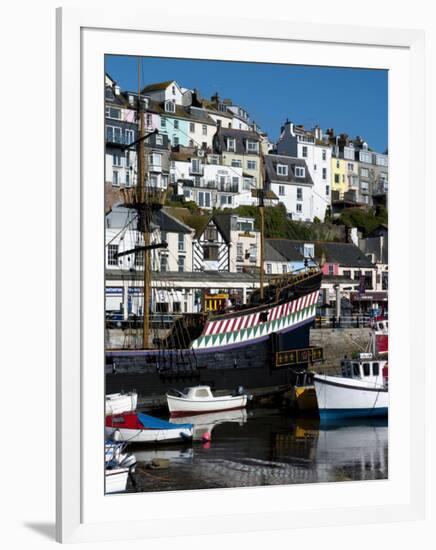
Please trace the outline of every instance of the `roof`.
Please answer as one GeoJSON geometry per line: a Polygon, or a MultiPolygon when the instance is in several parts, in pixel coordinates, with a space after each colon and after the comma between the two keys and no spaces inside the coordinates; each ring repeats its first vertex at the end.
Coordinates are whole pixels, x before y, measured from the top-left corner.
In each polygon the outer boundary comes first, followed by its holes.
{"type": "Polygon", "coordinates": [[[246,142],[248,140],[252,140],[258,142],[260,141],[260,136],[256,132],[249,130],[242,130],[220,127],[217,131],[213,139],[213,143],[214,151],[219,153],[223,152],[227,152],[226,142],[224,141],[228,138],[235,139],[235,149],[234,154],[251,154],[247,153],[246,142]]]}
{"type": "MultiPolygon", "coordinates": [[[[294,241],[287,239],[267,239],[265,242],[272,248],[283,258],[287,261],[304,261],[304,257],[300,250],[303,243],[298,241],[294,241]]],[[[276,261],[282,261],[281,259],[276,261]]]]}
{"type": "Polygon", "coordinates": [[[228,214],[222,213],[224,214],[216,214],[213,216],[213,220],[223,236],[227,243],[231,242],[231,224],[232,214],[228,213],[228,214]]]}
{"type": "Polygon", "coordinates": [[[277,182],[287,184],[300,184],[313,185],[313,182],[305,160],[293,157],[282,155],[274,155],[268,154],[264,156],[265,162],[266,180],[270,182],[277,182]],[[288,167],[288,171],[287,175],[279,175],[277,172],[277,165],[284,165],[288,167]],[[295,167],[301,167],[305,169],[305,177],[297,177],[295,174],[295,167]]]}
{"type": "Polygon", "coordinates": [[[167,81],[156,83],[151,84],[147,86],[142,89],[141,93],[144,93],[154,91],[164,90],[175,81],[173,80],[169,80],[171,81],[167,81]]]}
{"type": "MultiPolygon", "coordinates": [[[[273,191],[269,190],[264,190],[264,199],[269,200],[279,200],[279,198],[273,191]]],[[[258,198],[258,189],[251,189],[251,196],[257,198],[258,198]]]]}
{"type": "Polygon", "coordinates": [[[162,231],[174,233],[181,233],[190,234],[192,231],[192,229],[169,214],[165,209],[160,209],[162,210],[155,211],[153,217],[153,222],[159,226],[162,231]]]}
{"type": "Polygon", "coordinates": [[[276,250],[266,239],[265,244],[264,257],[265,261],[275,262],[287,262],[287,259],[283,256],[282,256],[278,250],[276,250]]]}

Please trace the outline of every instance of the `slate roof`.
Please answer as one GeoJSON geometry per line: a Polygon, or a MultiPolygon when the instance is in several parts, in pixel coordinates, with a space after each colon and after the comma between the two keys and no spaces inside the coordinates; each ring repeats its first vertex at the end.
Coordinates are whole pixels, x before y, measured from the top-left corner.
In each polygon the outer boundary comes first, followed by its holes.
{"type": "Polygon", "coordinates": [[[286,263],[287,259],[283,256],[281,255],[279,251],[274,248],[266,239],[265,242],[265,248],[264,253],[265,261],[286,263]]]}
{"type": "Polygon", "coordinates": [[[297,184],[314,185],[307,166],[305,160],[283,155],[274,155],[269,154],[264,155],[265,163],[266,181],[271,183],[271,182],[283,184],[297,184]],[[288,166],[288,173],[286,176],[277,174],[277,164],[288,166]],[[305,168],[305,177],[295,177],[295,167],[300,167],[305,168]]]}
{"type": "Polygon", "coordinates": [[[144,93],[152,91],[164,90],[175,81],[173,80],[169,80],[171,81],[166,81],[158,83],[154,83],[147,86],[142,89],[141,94],[144,93]]]}
{"type": "Polygon", "coordinates": [[[160,227],[161,231],[167,231],[165,232],[190,234],[192,231],[192,229],[169,214],[169,213],[163,209],[154,212],[153,217],[153,222],[160,227]]]}
{"type": "Polygon", "coordinates": [[[212,217],[214,221],[227,243],[231,242],[231,220],[232,214],[216,214],[212,217]]]}
{"type": "Polygon", "coordinates": [[[304,242],[294,241],[287,239],[267,239],[265,242],[277,252],[281,256],[287,261],[299,261],[304,262],[304,257],[300,251],[301,247],[304,242]]]}
{"type": "MultiPolygon", "coordinates": [[[[223,152],[227,152],[227,148],[226,139],[228,138],[235,139],[235,149],[234,154],[251,154],[247,152],[246,143],[248,139],[256,142],[260,142],[260,138],[257,133],[249,130],[240,130],[220,127],[214,136],[213,141],[213,145],[214,151],[220,154],[223,152]]],[[[250,153],[256,155],[259,153],[250,153]]]]}

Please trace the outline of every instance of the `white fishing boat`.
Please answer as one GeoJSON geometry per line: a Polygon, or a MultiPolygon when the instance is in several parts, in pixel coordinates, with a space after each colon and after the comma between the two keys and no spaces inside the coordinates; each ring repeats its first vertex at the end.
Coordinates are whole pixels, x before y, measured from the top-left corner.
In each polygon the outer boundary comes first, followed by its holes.
{"type": "Polygon", "coordinates": [[[136,409],[137,403],[138,394],[135,392],[130,392],[128,393],[118,393],[110,394],[106,395],[105,402],[105,411],[106,415],[115,414],[120,414],[124,412],[134,411],[136,409]]]}
{"type": "Polygon", "coordinates": [[[106,482],[105,485],[105,492],[106,494],[122,492],[126,490],[127,482],[130,468],[124,467],[117,467],[113,468],[106,468],[105,477],[106,482]]]}
{"type": "Polygon", "coordinates": [[[182,392],[176,390],[172,390],[166,394],[168,406],[171,416],[189,416],[214,412],[240,409],[246,407],[248,396],[245,394],[217,396],[213,395],[209,386],[196,386],[187,388],[182,392]]]}
{"type": "Polygon", "coordinates": [[[319,415],[322,420],[357,417],[367,417],[386,416],[388,412],[388,383],[387,361],[383,359],[374,358],[372,353],[360,353],[356,359],[346,359],[341,362],[342,376],[332,376],[321,374],[314,374],[314,383],[318,405],[319,415]]]}
{"type": "Polygon", "coordinates": [[[131,443],[143,443],[182,442],[192,440],[193,434],[193,428],[192,424],[176,424],[147,415],[143,413],[128,412],[120,415],[108,415],[106,418],[106,428],[105,426],[106,437],[119,441],[131,443]]]}

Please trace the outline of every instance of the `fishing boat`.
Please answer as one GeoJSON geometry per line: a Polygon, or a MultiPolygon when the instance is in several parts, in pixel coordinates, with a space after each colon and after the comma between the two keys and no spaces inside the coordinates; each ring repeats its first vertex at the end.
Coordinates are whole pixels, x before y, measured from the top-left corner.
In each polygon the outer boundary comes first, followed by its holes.
{"type": "Polygon", "coordinates": [[[121,393],[107,394],[105,400],[105,415],[114,414],[119,414],[124,412],[133,411],[136,409],[138,396],[136,392],[130,392],[125,394],[121,393]]]}
{"type": "MultiPolygon", "coordinates": [[[[138,336],[141,341],[123,346],[107,346],[105,356],[105,378],[107,391],[114,393],[136,389],[142,401],[148,405],[162,405],[162,399],[170,387],[182,390],[188,382],[194,385],[207,385],[216,390],[229,392],[241,385],[249,391],[286,391],[294,383],[295,373],[322,359],[322,350],[309,345],[310,328],[314,320],[322,276],[322,270],[312,262],[298,272],[266,278],[264,271],[264,204],[267,191],[264,187],[264,162],[261,149],[261,175],[255,193],[258,201],[260,238],[260,265],[258,269],[258,280],[247,302],[214,312],[180,313],[162,321],[162,327],[156,327],[150,320],[153,310],[153,258],[168,246],[158,229],[158,217],[165,203],[167,191],[148,180],[145,173],[146,155],[144,142],[160,131],[145,132],[144,103],[141,97],[141,87],[138,81],[138,95],[128,108],[136,113],[138,128],[137,138],[132,143],[121,146],[122,151],[136,151],[136,181],[132,186],[121,188],[122,206],[132,213],[122,232],[132,231],[132,238],[122,240],[136,244],[116,253],[115,259],[127,257],[137,266],[139,260],[142,269],[132,279],[137,268],[125,272],[124,288],[142,286],[142,302],[138,316],[142,334],[138,336]]],[[[203,255],[203,249],[193,251],[203,255]]]]}
{"type": "Polygon", "coordinates": [[[321,420],[344,418],[388,416],[388,376],[387,363],[385,359],[374,358],[372,353],[359,353],[355,359],[346,359],[341,362],[342,376],[331,376],[323,374],[314,374],[314,381],[319,413],[321,420]]]}
{"type": "Polygon", "coordinates": [[[106,437],[110,438],[116,441],[120,441],[128,443],[152,443],[175,442],[186,442],[193,439],[193,428],[192,424],[176,424],[139,412],[129,412],[121,415],[110,415],[106,416],[106,428],[105,426],[106,437]]]}
{"type": "Polygon", "coordinates": [[[373,327],[375,342],[375,346],[376,350],[379,355],[384,355],[388,354],[388,343],[389,339],[388,324],[388,319],[383,316],[379,316],[374,319],[373,323],[373,327]]]}
{"type": "Polygon", "coordinates": [[[113,468],[106,468],[105,477],[105,490],[106,494],[116,493],[123,492],[126,490],[128,478],[130,470],[129,468],[115,467],[113,468]]]}
{"type": "Polygon", "coordinates": [[[220,411],[226,411],[243,408],[247,405],[248,394],[234,395],[226,395],[214,396],[209,386],[194,386],[181,391],[174,389],[166,394],[168,408],[172,417],[183,416],[190,416],[220,411]]]}

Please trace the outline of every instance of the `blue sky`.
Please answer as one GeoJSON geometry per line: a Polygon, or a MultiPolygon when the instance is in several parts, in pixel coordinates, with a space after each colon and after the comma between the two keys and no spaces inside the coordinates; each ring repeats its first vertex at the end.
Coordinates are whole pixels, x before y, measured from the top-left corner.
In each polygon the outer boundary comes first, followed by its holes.
{"type": "MultiPolygon", "coordinates": [[[[223,98],[231,98],[235,104],[241,105],[267,134],[273,142],[277,139],[282,124],[286,118],[311,129],[316,123],[323,129],[334,128],[337,133],[347,132],[351,137],[359,135],[365,139],[373,150],[384,152],[387,147],[388,71],[378,70],[288,65],[158,58],[143,57],[141,62],[142,86],[159,81],[175,80],[182,86],[188,88],[198,88],[203,97],[208,98],[216,92],[223,98]]],[[[116,80],[123,90],[137,90],[137,57],[106,55],[106,71],[116,80]]]]}

